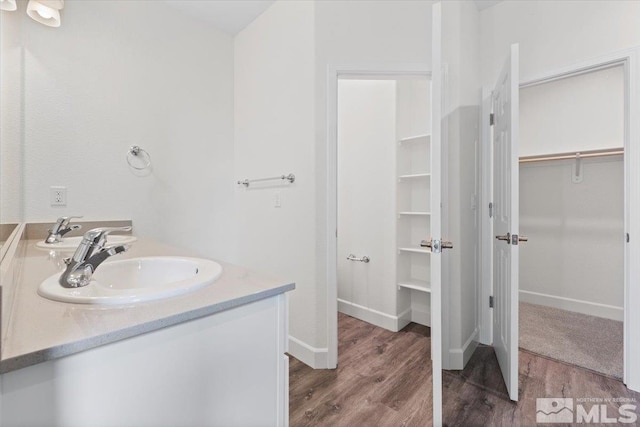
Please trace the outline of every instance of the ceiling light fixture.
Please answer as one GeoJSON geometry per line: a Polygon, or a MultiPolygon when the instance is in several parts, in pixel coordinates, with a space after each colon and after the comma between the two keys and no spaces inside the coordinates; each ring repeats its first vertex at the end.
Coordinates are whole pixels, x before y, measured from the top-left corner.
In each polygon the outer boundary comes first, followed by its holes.
{"type": "Polygon", "coordinates": [[[15,11],[17,8],[16,0],[0,0],[0,10],[9,11],[15,11]]]}
{"type": "Polygon", "coordinates": [[[61,23],[60,12],[59,12],[64,6],[64,0],[29,0],[27,11],[28,16],[41,24],[52,27],[59,27],[61,23]]]}

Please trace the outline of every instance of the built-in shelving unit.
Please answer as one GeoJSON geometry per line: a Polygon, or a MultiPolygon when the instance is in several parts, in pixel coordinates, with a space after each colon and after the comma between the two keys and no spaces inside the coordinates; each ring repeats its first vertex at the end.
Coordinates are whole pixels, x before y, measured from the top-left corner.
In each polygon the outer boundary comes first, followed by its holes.
{"type": "Polygon", "coordinates": [[[431,139],[429,134],[422,134],[399,139],[396,153],[398,182],[397,187],[397,200],[398,218],[396,227],[398,250],[396,266],[397,272],[397,287],[400,292],[420,292],[415,297],[420,298],[423,293],[430,293],[430,249],[421,247],[419,242],[430,237],[430,208],[429,204],[430,192],[430,157],[431,139]]]}
{"type": "Polygon", "coordinates": [[[412,280],[405,280],[407,281],[402,280],[398,281],[398,288],[410,289],[430,293],[431,290],[430,282],[423,280],[419,280],[416,279],[412,280]]]}
{"type": "Polygon", "coordinates": [[[417,173],[415,174],[411,174],[401,175],[398,177],[400,181],[401,180],[411,179],[422,178],[429,178],[431,174],[429,173],[417,173]]]}
{"type": "Polygon", "coordinates": [[[410,211],[402,211],[397,213],[402,216],[404,215],[407,216],[427,216],[431,214],[430,212],[426,212],[410,211]]]}
{"type": "Polygon", "coordinates": [[[395,143],[396,161],[395,187],[396,191],[396,261],[395,265],[396,273],[397,308],[399,313],[407,313],[403,321],[411,321],[430,326],[430,302],[431,250],[420,246],[421,241],[430,238],[432,208],[430,204],[431,188],[431,147],[429,99],[430,89],[427,82],[407,81],[397,81],[396,116],[396,139],[395,143]]]}
{"type": "Polygon", "coordinates": [[[431,135],[427,134],[421,134],[423,135],[419,135],[411,136],[399,139],[399,145],[404,144],[416,142],[419,143],[426,143],[424,142],[430,143],[431,137],[431,135]]]}

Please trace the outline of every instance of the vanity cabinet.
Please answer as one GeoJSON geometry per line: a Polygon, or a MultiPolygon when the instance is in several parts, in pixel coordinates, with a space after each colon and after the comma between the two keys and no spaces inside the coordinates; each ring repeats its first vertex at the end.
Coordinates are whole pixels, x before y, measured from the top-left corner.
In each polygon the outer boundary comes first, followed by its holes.
{"type": "Polygon", "coordinates": [[[288,358],[285,354],[287,342],[287,303],[285,293],[274,296],[77,353],[6,373],[0,376],[1,401],[0,405],[0,425],[5,426],[239,426],[288,426],[288,358]]]}

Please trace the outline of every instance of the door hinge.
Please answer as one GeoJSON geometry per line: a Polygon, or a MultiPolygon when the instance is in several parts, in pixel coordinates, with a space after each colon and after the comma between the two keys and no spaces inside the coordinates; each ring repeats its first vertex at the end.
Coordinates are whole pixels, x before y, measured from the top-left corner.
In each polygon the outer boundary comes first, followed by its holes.
{"type": "Polygon", "coordinates": [[[630,240],[630,236],[629,233],[626,233],[626,241],[628,244],[630,240]]]}
{"type": "Polygon", "coordinates": [[[493,296],[489,296],[489,306],[490,308],[494,308],[494,298],[493,296]]]}
{"type": "Polygon", "coordinates": [[[488,208],[489,206],[489,217],[492,218],[493,216],[493,204],[494,203],[490,202],[488,208]]]}
{"type": "Polygon", "coordinates": [[[490,126],[493,126],[495,122],[495,118],[494,113],[490,113],[489,122],[490,122],[490,126]]]}

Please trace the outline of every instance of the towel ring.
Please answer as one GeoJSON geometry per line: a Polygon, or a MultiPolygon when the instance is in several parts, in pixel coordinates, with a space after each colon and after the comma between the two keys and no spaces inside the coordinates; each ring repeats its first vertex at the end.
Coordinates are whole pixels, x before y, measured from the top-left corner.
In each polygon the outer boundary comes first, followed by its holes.
{"type": "Polygon", "coordinates": [[[150,155],[147,151],[143,149],[138,146],[131,146],[127,153],[127,162],[132,169],[141,170],[145,170],[151,166],[151,159],[150,155]],[[132,158],[138,158],[143,159],[143,157],[146,157],[146,162],[142,167],[136,166],[132,163],[132,158]]]}

